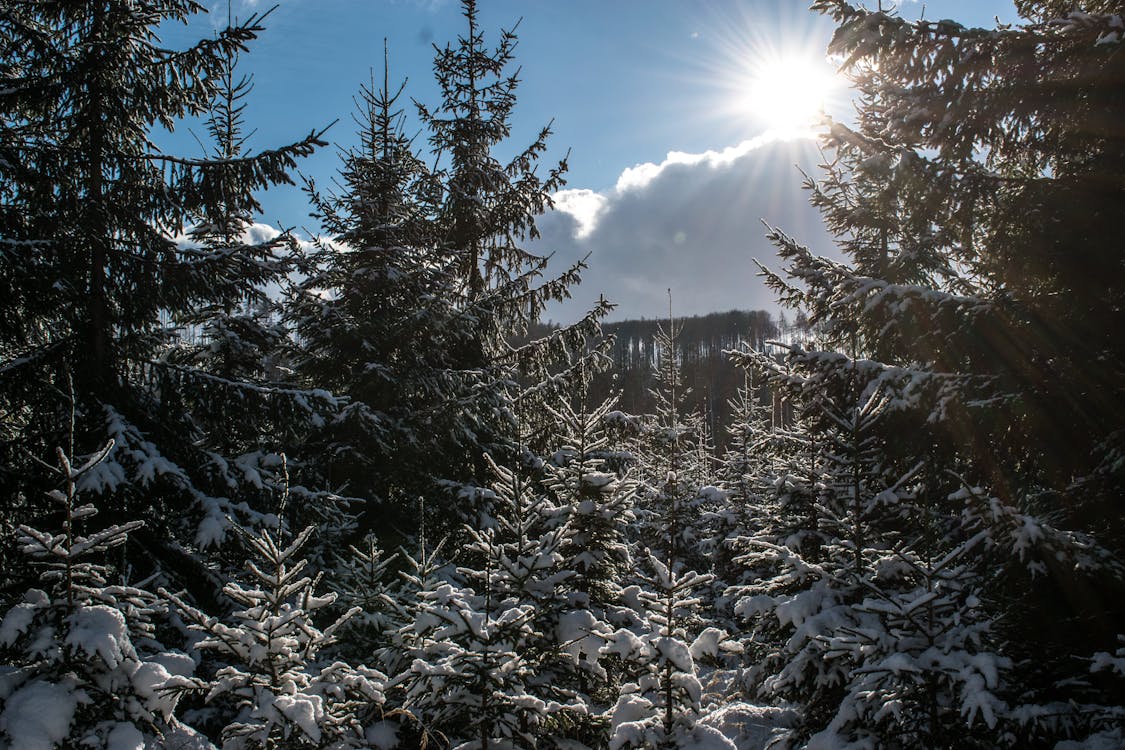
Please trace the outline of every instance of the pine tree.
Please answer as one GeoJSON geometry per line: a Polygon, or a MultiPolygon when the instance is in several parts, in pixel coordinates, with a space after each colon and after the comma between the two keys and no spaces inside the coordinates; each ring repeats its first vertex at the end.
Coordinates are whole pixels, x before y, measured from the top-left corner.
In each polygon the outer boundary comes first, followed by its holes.
{"type": "Polygon", "coordinates": [[[513,417],[520,409],[528,420],[539,411],[530,404],[545,403],[590,372],[595,355],[586,351],[609,304],[601,304],[579,323],[514,349],[510,341],[524,334],[548,301],[562,299],[578,278],[582,263],[540,284],[547,262],[516,244],[537,235],[534,218],[551,206],[551,193],[561,187],[564,162],[540,180],[534,166],[546,148],[549,128],[505,166],[491,152],[507,143],[517,81],[505,73],[513,58],[515,36],[505,31],[495,52],[487,51],[472,0],[463,3],[469,31],[456,45],[437,50],[434,68],[442,98],[436,107],[417,106],[436,166],[432,171],[415,151],[397,102],[404,88],[365,88],[360,99],[360,147],[345,154],[341,194],[322,196],[311,186],[316,212],[333,244],[324,244],[316,258],[318,270],[302,284],[290,314],[303,342],[297,359],[308,382],[349,398],[346,408],[309,443],[309,450],[329,457],[327,482],[367,501],[403,535],[415,531],[415,498],[426,495],[431,525],[456,530],[464,516],[456,504],[456,486],[471,487],[487,475],[484,453],[514,456],[513,417]]]}
{"type": "Polygon", "coordinates": [[[342,625],[358,612],[353,608],[321,630],[314,622],[315,613],[333,604],[335,594],[316,594],[320,578],[305,575],[308,561],[297,556],[315,531],[310,525],[285,545],[279,532],[241,532],[251,556],[246,562],[247,582],[228,582],[223,592],[235,605],[229,624],[208,615],[166,590],[160,592],[203,637],[195,647],[216,653],[222,665],[210,679],[197,679],[177,691],[202,690],[209,705],[218,707],[224,748],[325,747],[367,747],[366,730],[380,721],[386,676],[377,670],[340,661],[324,662],[321,652],[333,644],[342,625]]]}
{"type": "MultiPolygon", "coordinates": [[[[186,312],[186,317],[174,321],[186,328],[184,338],[189,345],[174,353],[174,361],[198,367],[223,379],[256,382],[268,379],[272,369],[278,366],[285,333],[279,321],[276,302],[272,299],[267,285],[279,283],[294,267],[287,253],[296,242],[287,231],[262,242],[250,243],[248,236],[254,222],[254,203],[247,201],[235,174],[217,175],[215,188],[193,214],[187,240],[202,257],[227,257],[239,264],[238,287],[226,291],[211,303],[186,312]]],[[[206,156],[217,161],[234,161],[246,156],[252,132],[247,132],[245,113],[253,86],[252,76],[239,74],[240,51],[232,48],[223,58],[215,93],[204,122],[209,141],[206,156]]],[[[243,440],[251,444],[261,436],[250,430],[243,440]]],[[[228,443],[235,439],[235,425],[223,434],[228,443]]],[[[227,26],[234,25],[229,1],[227,26]]],[[[252,421],[242,423],[252,429],[252,421]]]]}
{"type": "Polygon", "coordinates": [[[705,662],[715,663],[720,655],[740,652],[742,647],[719,628],[702,626],[701,599],[693,594],[710,584],[712,576],[684,569],[683,564],[668,565],[650,553],[646,559],[649,574],[640,576],[639,604],[645,622],[639,634],[623,627],[611,635],[602,652],[622,658],[631,679],[624,684],[610,716],[610,748],[688,748],[701,746],[734,747],[718,731],[699,721],[705,708],[701,673],[705,662]]]}
{"type": "Polygon", "coordinates": [[[630,566],[630,550],[627,538],[628,526],[632,519],[631,509],[633,481],[613,470],[605,456],[610,453],[611,441],[606,425],[614,405],[613,400],[606,400],[589,411],[579,411],[566,401],[549,411],[556,421],[556,450],[545,463],[543,484],[563,512],[568,528],[562,552],[574,568],[574,586],[580,597],[576,604],[606,615],[620,598],[620,582],[630,566]]]}
{"type": "Polygon", "coordinates": [[[793,374],[776,380],[808,412],[823,485],[816,526],[829,536],[814,566],[785,545],[770,547],[793,575],[787,607],[772,610],[815,644],[838,643],[836,669],[831,675],[810,655],[802,666],[840,694],[815,697],[823,712],[807,712],[805,729],[860,742],[889,718],[873,714],[854,698],[895,684],[894,728],[913,727],[911,742],[941,745],[1043,743],[1096,730],[1088,686],[1072,679],[1078,656],[1093,642],[1108,644],[1115,633],[1111,604],[1123,576],[1095,540],[1119,549],[1120,530],[1105,512],[1108,487],[1121,481],[1104,461],[1116,451],[1122,405],[1109,384],[1119,376],[1121,357],[1110,321],[1121,268],[1110,268],[1109,216],[1124,194],[1111,166],[1121,160],[1120,142],[1104,126],[1121,108],[1109,85],[1121,67],[1108,5],[1073,13],[1052,3],[1021,3],[1026,24],[1001,31],[967,29],[953,22],[906,21],[888,12],[863,10],[836,0],[815,3],[840,24],[831,46],[862,93],[856,128],[832,123],[825,142],[834,151],[822,179],[808,181],[813,197],[850,259],[846,265],[818,257],[779,230],[770,230],[786,274],[764,273],[785,304],[806,311],[824,346],[848,352],[788,350],[793,374]],[[951,678],[943,660],[926,660],[911,641],[941,631],[947,653],[997,667],[989,676],[951,678]],[[915,601],[933,601],[932,619],[897,620],[915,601]],[[1073,591],[1083,592],[1065,626],[1056,627],[1059,604],[1073,591]],[[905,669],[878,667],[879,659],[897,652],[905,669]],[[955,568],[959,573],[928,594],[934,581],[955,568]]]}
{"type": "Polygon", "coordinates": [[[712,552],[702,537],[704,507],[723,503],[723,492],[702,482],[710,473],[711,454],[702,421],[680,416],[685,389],[682,385],[676,337],[679,329],[671,315],[667,328],[661,327],[656,338],[657,368],[652,394],[657,409],[643,425],[635,451],[640,479],[636,506],[638,558],[645,559],[644,570],[633,573],[631,592],[639,623],[616,631],[602,651],[620,657],[628,677],[611,712],[610,747],[690,747],[709,741],[725,747],[726,741],[716,731],[698,722],[705,707],[699,670],[701,657],[716,659],[722,653],[741,650],[720,628],[707,627],[712,609],[713,574],[698,572],[710,569],[712,552]]]}
{"type": "Polygon", "coordinates": [[[383,551],[374,533],[369,533],[356,545],[349,545],[346,555],[338,555],[330,573],[328,584],[337,597],[343,611],[357,610],[341,628],[339,651],[350,661],[372,662],[381,650],[389,646],[395,633],[405,624],[403,596],[400,592],[402,582],[392,573],[401,553],[388,555],[383,551]]]}
{"type": "Polygon", "coordinates": [[[562,566],[561,547],[566,528],[555,522],[560,514],[524,475],[488,460],[497,480],[480,494],[478,525],[465,527],[465,558],[457,570],[459,580],[446,583],[427,593],[413,627],[416,634],[411,673],[406,679],[404,707],[417,717],[421,725],[446,737],[452,745],[471,747],[536,747],[540,737],[545,743],[564,736],[575,717],[585,713],[585,704],[565,683],[553,679],[555,671],[568,665],[558,641],[559,624],[570,604],[564,584],[572,573],[562,566]]]}
{"type": "Polygon", "coordinates": [[[47,589],[30,588],[0,621],[0,702],[0,734],[12,748],[51,748],[57,745],[113,748],[153,742],[176,724],[173,714],[178,700],[172,689],[187,681],[195,666],[188,655],[164,648],[157,639],[155,622],[162,609],[155,595],[139,586],[109,581],[122,580],[127,572],[106,562],[144,522],[136,520],[83,534],[81,530],[99,511],[91,504],[81,503],[77,488],[81,476],[106,459],[113,446],[108,444],[76,467],[63,449],[57,449],[58,466],[53,473],[63,486],[49,493],[63,519],[61,532],[45,532],[26,524],[19,526],[16,541],[47,589]]]}
{"type": "Polygon", "coordinates": [[[655,366],[654,387],[650,390],[655,406],[654,413],[646,417],[643,431],[637,436],[633,453],[638,462],[639,481],[635,510],[639,545],[650,550],[669,565],[675,560],[697,571],[710,570],[711,562],[704,543],[703,510],[720,492],[709,484],[703,484],[703,477],[710,475],[710,456],[707,452],[702,421],[695,415],[682,415],[683,401],[689,389],[683,385],[677,342],[679,327],[671,317],[668,326],[659,328],[654,344],[658,359],[655,366]]]}
{"type": "Polygon", "coordinates": [[[181,158],[158,151],[147,136],[153,126],[172,128],[182,117],[207,114],[235,55],[261,31],[259,15],[184,50],[163,49],[156,27],[185,21],[201,8],[189,0],[108,4],[98,2],[5,4],[2,43],[7,82],[0,102],[3,156],[0,160],[0,275],[4,280],[0,350],[10,363],[0,375],[4,431],[0,461],[7,475],[2,507],[20,521],[40,510],[27,456],[45,456],[67,431],[69,407],[60,396],[67,366],[81,356],[84,366],[74,375],[78,444],[115,442],[107,459],[81,477],[79,490],[103,496],[110,522],[143,516],[168,520],[134,532],[126,549],[138,568],[179,575],[205,598],[212,575],[199,561],[192,548],[218,543],[228,528],[228,515],[252,523],[269,512],[278,468],[276,447],[251,451],[244,431],[231,428],[229,415],[237,410],[240,422],[277,435],[312,418],[325,401],[321,396],[213,371],[219,362],[178,362],[170,356],[180,320],[207,326],[205,310],[229,310],[278,272],[269,247],[187,247],[176,242],[186,223],[221,208],[224,216],[243,217],[257,209],[253,190],[288,180],[287,171],[321,142],[314,133],[296,144],[235,158],[181,158]]]}
{"type": "Polygon", "coordinates": [[[437,106],[418,105],[418,114],[428,134],[431,151],[442,159],[434,239],[439,254],[455,272],[452,286],[445,290],[469,326],[467,335],[449,344],[449,354],[459,371],[480,373],[472,391],[472,403],[463,402],[462,430],[472,437],[471,449],[460,456],[461,470],[446,478],[463,482],[487,475],[482,457],[484,450],[500,457],[516,453],[509,436],[518,434],[514,420],[519,413],[531,448],[541,450],[551,437],[549,418],[539,422],[542,404],[555,403],[561,393],[588,378],[600,361],[599,347],[589,348],[600,334],[598,323],[612,307],[603,299],[581,321],[515,348],[510,340],[526,334],[550,301],[565,299],[585,265],[581,262],[543,281],[549,259],[530,252],[519,244],[538,237],[535,218],[552,206],[551,194],[564,185],[565,159],[540,178],[535,168],[546,149],[551,127],[542,128],[532,143],[502,163],[494,152],[507,149],[519,78],[508,70],[514,58],[516,34],[503,30],[495,49],[488,49],[479,26],[476,0],[461,0],[468,28],[455,45],[437,48],[433,70],[442,96],[437,106]]]}
{"type": "MultiPolygon", "coordinates": [[[[451,273],[434,251],[432,220],[436,179],[414,150],[397,103],[405,85],[391,91],[387,64],[381,89],[372,84],[362,89],[358,99],[359,146],[344,152],[339,194],[322,194],[311,181],[307,188],[326,237],[318,239],[307,278],[299,284],[287,313],[299,336],[294,358],[305,382],[346,397],[341,410],[305,441],[304,451],[320,468],[326,482],[368,502],[369,512],[405,533],[411,530],[416,498],[434,494],[436,481],[449,474],[449,458],[467,438],[456,426],[474,384],[473,375],[459,372],[448,354],[449,347],[467,335],[465,323],[446,293],[451,273]]],[[[373,515],[363,526],[374,527],[373,515]]]]}
{"type": "Polygon", "coordinates": [[[559,512],[558,521],[565,524],[559,552],[570,574],[566,582],[566,602],[552,629],[558,657],[551,680],[575,692],[588,707],[576,738],[595,747],[604,735],[606,713],[616,700],[622,677],[622,664],[602,651],[611,632],[636,622],[636,613],[626,605],[622,584],[632,567],[632,551],[628,536],[632,515],[633,480],[614,471],[607,457],[614,453],[607,425],[614,401],[608,400],[588,411],[578,410],[568,400],[549,410],[556,423],[556,451],[545,461],[543,485],[559,512]]]}

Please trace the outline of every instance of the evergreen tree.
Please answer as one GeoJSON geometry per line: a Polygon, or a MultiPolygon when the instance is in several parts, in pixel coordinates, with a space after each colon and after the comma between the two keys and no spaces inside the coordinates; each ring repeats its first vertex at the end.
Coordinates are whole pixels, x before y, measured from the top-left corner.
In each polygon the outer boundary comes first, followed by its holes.
{"type": "Polygon", "coordinates": [[[532,449],[542,450],[551,438],[550,420],[541,417],[541,405],[555,403],[561,393],[588,378],[600,360],[598,347],[589,348],[600,333],[598,322],[612,307],[602,299],[581,321],[518,347],[510,345],[513,338],[526,334],[549,301],[565,299],[584,266],[581,262],[553,277],[541,281],[549,260],[520,247],[521,242],[538,237],[535,218],[553,205],[550,195],[564,185],[565,159],[540,178],[535,168],[546,149],[551,127],[542,128],[532,143],[502,163],[494,152],[507,148],[519,79],[510,69],[517,41],[513,31],[503,31],[495,49],[488,49],[479,26],[476,0],[461,0],[468,27],[456,44],[437,49],[433,70],[442,96],[437,106],[418,105],[418,113],[428,133],[431,151],[442,160],[434,239],[439,254],[455,272],[454,285],[445,290],[469,327],[467,336],[450,343],[449,353],[459,370],[478,373],[470,403],[464,402],[461,430],[472,438],[471,450],[460,454],[461,470],[446,478],[461,481],[486,475],[482,452],[512,456],[516,452],[508,437],[517,434],[514,418],[519,412],[532,449]],[[517,392],[509,390],[512,383],[521,384],[517,392]]]}
{"type": "Polygon", "coordinates": [[[398,563],[399,553],[388,555],[382,550],[374,533],[369,533],[356,545],[349,545],[347,553],[338,557],[332,567],[328,584],[337,596],[343,611],[355,610],[354,614],[342,625],[339,650],[350,661],[371,662],[380,651],[390,645],[394,634],[406,624],[401,582],[393,573],[393,567],[398,563]]]}
{"type": "Polygon", "coordinates": [[[703,515],[704,506],[711,505],[721,492],[703,481],[711,468],[700,464],[711,462],[706,450],[702,421],[695,415],[686,416],[681,413],[687,389],[683,386],[676,340],[679,329],[674,320],[670,319],[668,328],[660,327],[654,343],[657,359],[651,393],[655,406],[654,413],[645,417],[643,429],[636,439],[633,453],[638,463],[639,482],[635,510],[639,545],[653,552],[670,568],[673,560],[697,571],[710,570],[711,565],[704,540],[703,515]]]}
{"type": "MultiPolygon", "coordinates": [[[[84,366],[74,375],[78,444],[115,441],[107,459],[81,476],[79,490],[102,495],[111,521],[142,517],[167,519],[131,534],[127,554],[139,567],[182,576],[202,597],[212,576],[192,550],[221,541],[231,516],[252,522],[269,512],[279,463],[276,450],[251,450],[245,430],[232,428],[231,419],[277,434],[312,417],[324,398],[213,371],[219,362],[179,362],[171,355],[180,321],[207,327],[205,310],[230,310],[279,272],[272,246],[183,246],[175,240],[186,222],[204,216],[244,217],[258,208],[251,191],[288,180],[287,171],[320,142],[315,134],[295,144],[236,158],[181,158],[158,151],[147,136],[153,126],[172,128],[182,117],[207,114],[235,55],[262,30],[257,15],[183,51],[160,47],[156,27],[185,21],[202,8],[190,0],[128,3],[5,3],[1,55],[8,75],[0,101],[3,154],[0,158],[0,275],[4,280],[0,350],[9,363],[0,374],[0,408],[6,415],[0,447],[4,512],[19,521],[36,516],[39,496],[28,461],[46,454],[67,430],[69,407],[60,396],[66,365],[82,357],[84,366]]],[[[320,499],[310,491],[308,507],[320,499]]]]}
{"type": "Polygon", "coordinates": [[[704,507],[722,504],[723,492],[702,482],[710,468],[710,453],[702,420],[681,418],[683,392],[676,342],[677,324],[670,318],[668,328],[660,327],[656,340],[658,359],[653,396],[657,409],[642,428],[635,453],[641,478],[636,504],[638,545],[644,549],[645,569],[634,573],[631,595],[640,622],[630,628],[618,628],[602,651],[622,658],[628,678],[611,713],[611,747],[691,747],[708,741],[724,747],[726,741],[714,730],[698,722],[704,708],[700,657],[716,658],[723,652],[741,649],[720,629],[706,626],[711,612],[713,575],[697,571],[710,569],[713,550],[702,538],[704,507]]]}
{"type": "Polygon", "coordinates": [[[608,400],[589,411],[575,409],[568,400],[549,411],[556,421],[557,449],[545,463],[543,485],[559,510],[558,522],[566,524],[559,551],[569,575],[566,581],[566,605],[558,615],[551,634],[557,647],[552,681],[576,693],[588,708],[580,719],[576,738],[593,747],[604,741],[607,712],[616,701],[624,671],[619,659],[602,652],[612,631],[636,623],[637,614],[625,604],[623,583],[631,570],[633,561],[628,535],[632,514],[633,481],[613,470],[609,456],[613,453],[607,424],[613,402],[608,400]]]}
{"type": "Polygon", "coordinates": [[[770,230],[787,274],[764,274],[785,304],[806,311],[823,344],[849,353],[788,348],[793,373],[774,380],[807,414],[821,482],[815,525],[828,537],[814,564],[785,545],[766,546],[792,575],[784,609],[766,606],[817,649],[835,643],[832,662],[810,653],[777,674],[807,669],[838,696],[806,694],[806,730],[858,743],[885,731],[880,742],[949,746],[1047,743],[1093,732],[1106,713],[1088,707],[1113,695],[1094,696],[1074,669],[1093,643],[1111,644],[1121,573],[1094,540],[1118,549],[1122,532],[1107,509],[1108,488],[1121,482],[1105,462],[1119,441],[1121,403],[1110,383],[1120,375],[1122,356],[1110,322],[1121,270],[1111,259],[1109,217],[1123,195],[1119,178],[1109,176],[1122,157],[1120,141],[1104,124],[1121,112],[1109,82],[1121,74],[1108,3],[1080,12],[1051,3],[1020,3],[1025,25],[997,31],[968,29],[952,22],[910,21],[835,0],[814,3],[840,24],[829,51],[840,55],[862,94],[856,128],[833,123],[825,140],[835,152],[821,181],[808,181],[813,198],[850,257],[847,265],[820,258],[778,230],[770,230]],[[893,724],[854,700],[894,685],[893,724]],[[934,602],[924,618],[898,619],[918,601],[934,602]],[[930,658],[918,644],[939,642],[951,661],[930,658]],[[968,664],[993,666],[977,674],[950,665],[962,656],[968,664]],[[898,666],[879,662],[898,652],[898,666]]]}
{"type": "Polygon", "coordinates": [[[546,463],[544,485],[562,511],[568,528],[561,551],[575,572],[571,582],[576,594],[574,605],[589,610],[598,619],[613,618],[621,600],[621,584],[631,566],[631,552],[627,535],[632,516],[633,481],[613,471],[606,457],[612,442],[606,426],[614,403],[608,400],[589,411],[578,411],[566,401],[549,411],[556,420],[558,448],[546,463]]]}
{"type": "Polygon", "coordinates": [[[308,562],[297,555],[313,534],[313,527],[306,528],[285,545],[279,532],[241,532],[252,557],[246,561],[247,583],[229,582],[223,591],[236,605],[228,624],[208,615],[166,590],[160,591],[203,637],[195,647],[216,653],[224,663],[210,679],[180,685],[178,692],[201,690],[208,704],[219,709],[217,716],[224,748],[331,747],[368,747],[366,731],[380,720],[386,676],[376,670],[339,661],[324,662],[321,652],[334,643],[338,629],[358,611],[351,609],[322,630],[313,623],[316,611],[332,605],[336,595],[315,593],[320,579],[304,575],[308,562]]]}
{"type": "Polygon", "coordinates": [[[311,181],[307,188],[326,237],[318,239],[307,278],[298,285],[287,315],[298,333],[298,350],[293,354],[302,377],[310,384],[347,397],[340,411],[305,442],[304,449],[330,484],[367,501],[370,512],[408,532],[419,495],[433,495],[436,480],[447,475],[448,455],[469,437],[456,427],[474,381],[471,374],[458,372],[447,351],[467,334],[463,320],[446,293],[451,272],[433,249],[431,204],[437,181],[415,152],[396,104],[404,89],[390,90],[386,68],[382,88],[364,87],[358,99],[359,146],[344,152],[339,194],[322,194],[311,181]]]}
{"type": "MultiPolygon", "coordinates": [[[[1011,660],[996,653],[977,594],[983,586],[984,558],[956,564],[983,541],[955,517],[934,512],[918,479],[923,461],[894,476],[881,428],[894,410],[880,378],[888,374],[877,363],[860,363],[835,353],[807,353],[794,346],[784,364],[758,352],[747,357],[755,366],[767,368],[774,387],[784,392],[801,418],[797,473],[783,473],[759,493],[766,516],[755,533],[737,540],[747,572],[743,585],[734,588],[735,612],[749,621],[754,651],[765,657],[750,671],[750,685],[763,695],[802,706],[802,718],[788,742],[874,742],[886,746],[948,746],[995,743],[1002,734],[998,725],[998,674],[1011,660]],[[974,720],[984,733],[974,738],[974,720]]],[[[779,454],[777,472],[789,469],[779,454]]]]}
{"type": "MultiPolygon", "coordinates": [[[[293,267],[293,259],[287,255],[296,241],[288,232],[255,244],[248,241],[254,222],[254,204],[247,201],[234,173],[217,175],[215,187],[193,213],[187,240],[201,257],[227,257],[240,264],[239,287],[206,304],[181,313],[184,317],[175,321],[187,329],[180,343],[187,343],[174,353],[174,361],[198,367],[226,380],[258,382],[269,378],[272,370],[278,366],[285,335],[269,285],[279,283],[293,267]]],[[[252,132],[247,132],[245,113],[253,86],[252,76],[239,74],[240,50],[230,49],[222,60],[216,90],[204,122],[209,141],[206,156],[217,161],[239,160],[246,155],[252,132]]],[[[239,439],[251,446],[261,437],[253,431],[254,420],[243,420],[222,433],[228,445],[239,439]],[[248,428],[244,437],[236,432],[241,425],[248,428]]],[[[228,27],[234,23],[228,1],[228,27]]]]}
{"type": "Polygon", "coordinates": [[[402,90],[366,88],[360,99],[360,146],[346,154],[340,195],[322,196],[311,187],[317,214],[332,241],[317,253],[317,270],[302,284],[291,314],[301,339],[300,367],[310,383],[348,397],[348,404],[307,447],[327,457],[328,483],[364,499],[404,535],[413,532],[415,498],[427,496],[431,523],[457,529],[460,521],[455,492],[437,490],[471,486],[487,474],[483,454],[516,455],[509,439],[518,409],[530,420],[539,411],[531,403],[545,403],[590,372],[594,355],[586,351],[609,304],[601,304],[579,323],[517,348],[510,343],[536,321],[547,301],[563,299],[577,279],[581,264],[539,285],[548,261],[517,246],[520,241],[536,237],[535,217],[551,206],[551,193],[562,186],[563,162],[541,180],[534,168],[546,146],[549,128],[507,164],[499,164],[492,152],[507,143],[517,81],[504,72],[512,60],[516,37],[505,31],[495,52],[486,50],[474,1],[463,3],[469,30],[456,45],[437,50],[434,67],[442,98],[435,108],[417,107],[437,168],[432,172],[414,151],[402,114],[395,107],[402,90]]]}
{"type": "Polygon", "coordinates": [[[563,566],[560,551],[566,528],[555,522],[559,512],[521,473],[507,470],[488,460],[497,478],[491,488],[481,491],[479,524],[464,528],[466,558],[456,571],[463,584],[445,583],[428,593],[415,621],[416,643],[404,706],[420,719],[420,724],[447,737],[452,745],[468,747],[532,747],[564,737],[575,717],[584,713],[586,706],[564,682],[553,680],[556,670],[569,664],[557,642],[560,622],[569,605],[565,583],[572,573],[563,566]]]}
{"type": "Polygon", "coordinates": [[[93,505],[80,502],[76,485],[82,476],[103,461],[113,448],[110,443],[76,467],[63,449],[57,449],[58,466],[54,473],[63,487],[49,493],[63,519],[61,532],[45,532],[26,524],[19,527],[16,541],[47,589],[30,588],[0,622],[0,735],[11,748],[51,748],[58,745],[101,748],[138,747],[159,737],[176,723],[173,715],[178,699],[171,689],[186,681],[196,665],[187,655],[166,649],[157,641],[155,621],[162,608],[155,595],[138,586],[109,581],[125,576],[120,567],[106,564],[110,552],[124,545],[128,536],[144,524],[136,520],[83,534],[81,530],[98,512],[93,505]]]}
{"type": "Polygon", "coordinates": [[[610,716],[610,748],[688,748],[702,746],[729,748],[734,746],[717,731],[699,721],[707,705],[704,700],[702,674],[706,662],[714,663],[722,654],[739,652],[742,648],[718,627],[702,627],[701,599],[694,595],[701,588],[710,585],[712,575],[686,570],[678,561],[672,568],[650,553],[646,560],[650,574],[640,576],[639,603],[645,622],[639,634],[627,629],[620,629],[610,636],[602,652],[620,657],[626,665],[630,680],[624,684],[610,716]]]}
{"type": "Polygon", "coordinates": [[[772,460],[781,458],[772,448],[774,442],[769,419],[769,406],[762,403],[760,386],[756,387],[752,371],[747,371],[743,382],[728,405],[731,416],[726,450],[718,467],[717,477],[726,499],[725,505],[711,512],[705,521],[711,530],[710,537],[716,546],[713,553],[715,574],[722,583],[733,584],[741,569],[733,561],[738,539],[748,534],[764,521],[757,506],[760,495],[768,490],[764,484],[768,481],[772,460]]]}

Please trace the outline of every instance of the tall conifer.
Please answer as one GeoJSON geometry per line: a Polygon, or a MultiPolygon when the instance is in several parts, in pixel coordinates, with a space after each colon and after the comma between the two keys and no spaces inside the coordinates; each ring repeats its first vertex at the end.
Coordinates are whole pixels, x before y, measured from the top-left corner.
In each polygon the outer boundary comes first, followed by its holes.
{"type": "MultiPolygon", "coordinates": [[[[165,49],[157,35],[157,25],[184,22],[203,8],[190,0],[124,3],[80,2],[4,3],[1,41],[7,82],[0,97],[0,184],[0,273],[5,287],[0,309],[0,350],[7,362],[1,374],[0,407],[5,414],[0,456],[5,514],[28,518],[40,493],[30,485],[29,456],[42,457],[58,443],[70,412],[60,384],[72,373],[77,415],[77,445],[115,442],[107,459],[82,477],[80,490],[114,497],[105,507],[111,521],[141,516],[160,520],[130,538],[131,556],[146,568],[158,563],[166,572],[182,572],[195,565],[190,548],[216,542],[223,536],[228,516],[269,512],[273,466],[227,441],[231,409],[282,419],[308,417],[318,397],[215,373],[210,363],[176,362],[168,358],[180,321],[203,323],[202,311],[230,309],[276,273],[271,248],[236,246],[185,247],[176,241],[187,223],[222,205],[227,216],[242,217],[257,209],[252,190],[288,180],[287,171],[320,143],[316,134],[278,149],[230,158],[182,158],[162,153],[148,139],[152,127],[172,128],[184,116],[207,115],[231,61],[262,29],[256,15],[184,50],[165,49]]],[[[192,583],[208,578],[201,568],[192,583]]]]}

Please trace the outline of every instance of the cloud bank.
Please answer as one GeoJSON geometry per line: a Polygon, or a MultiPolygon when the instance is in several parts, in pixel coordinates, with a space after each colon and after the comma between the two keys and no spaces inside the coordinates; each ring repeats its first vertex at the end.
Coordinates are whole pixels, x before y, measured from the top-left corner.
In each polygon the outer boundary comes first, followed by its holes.
{"type": "Polygon", "coordinates": [[[672,151],[660,164],[647,163],[624,169],[613,188],[601,192],[585,189],[562,191],[555,196],[556,208],[538,221],[542,236],[535,247],[540,252],[554,252],[553,268],[571,263],[589,254],[589,268],[571,300],[548,309],[548,317],[565,323],[577,318],[602,294],[618,305],[612,318],[665,317],[668,311],[667,288],[672,290],[674,313],[681,316],[733,309],[778,309],[772,294],[757,276],[753,258],[776,267],[774,247],[765,240],[762,220],[782,228],[822,255],[835,252],[817,212],[809,206],[798,166],[813,175],[821,157],[811,139],[785,140],[763,136],[724,150],[693,154],[672,151]]]}

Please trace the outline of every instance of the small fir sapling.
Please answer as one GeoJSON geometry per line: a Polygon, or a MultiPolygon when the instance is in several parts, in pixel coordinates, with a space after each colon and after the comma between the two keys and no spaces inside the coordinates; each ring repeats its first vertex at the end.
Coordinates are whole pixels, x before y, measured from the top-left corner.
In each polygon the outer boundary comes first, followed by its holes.
{"type": "Polygon", "coordinates": [[[457,580],[421,592],[422,600],[409,640],[413,645],[410,674],[404,677],[404,705],[430,733],[444,735],[456,748],[535,747],[539,738],[562,737],[586,711],[585,703],[565,684],[571,680],[552,681],[553,673],[570,665],[556,639],[561,619],[570,606],[564,584],[572,574],[561,565],[560,549],[565,532],[558,509],[520,472],[502,468],[486,457],[496,479],[491,487],[479,493],[480,528],[465,526],[464,562],[457,568],[457,580]]]}
{"type": "Polygon", "coordinates": [[[610,748],[691,748],[703,745],[719,748],[734,748],[733,744],[714,729],[700,722],[706,707],[702,677],[708,663],[714,664],[721,655],[739,653],[742,647],[719,628],[703,626],[700,610],[701,601],[694,592],[711,584],[712,575],[670,567],[650,553],[644,558],[651,575],[642,576],[639,602],[644,611],[646,624],[639,634],[630,629],[620,629],[610,636],[602,654],[618,656],[624,664],[628,677],[610,714],[610,748]]]}
{"type": "Polygon", "coordinates": [[[337,555],[326,582],[337,597],[336,609],[342,611],[357,610],[341,627],[336,650],[350,660],[370,663],[374,657],[391,644],[393,637],[407,622],[406,604],[403,589],[404,582],[395,572],[403,556],[401,552],[388,555],[383,551],[375,534],[369,531],[357,544],[350,544],[345,555],[337,555]]]}
{"type": "Polygon", "coordinates": [[[699,659],[719,657],[720,652],[741,649],[721,629],[702,626],[707,617],[699,594],[712,583],[714,575],[694,571],[691,566],[702,561],[698,547],[700,509],[708,490],[687,479],[700,476],[699,425],[694,430],[679,417],[682,395],[677,358],[675,320],[670,320],[668,329],[660,328],[656,342],[661,353],[653,395],[656,402],[656,415],[643,434],[637,453],[645,481],[638,495],[638,517],[648,573],[636,572],[635,603],[643,622],[636,628],[618,628],[602,651],[622,658],[629,678],[611,713],[610,747],[692,747],[701,742],[719,742],[719,746],[729,746],[717,731],[698,722],[704,709],[699,659]]]}
{"type": "Polygon", "coordinates": [[[206,614],[177,595],[161,589],[161,595],[175,604],[182,617],[202,636],[195,648],[212,652],[222,665],[210,679],[194,679],[180,689],[202,691],[208,704],[219,709],[223,747],[235,750],[278,747],[367,747],[366,732],[381,721],[386,677],[376,669],[325,659],[323,653],[335,643],[339,629],[359,610],[352,608],[322,630],[315,623],[316,613],[333,605],[336,594],[316,594],[322,576],[310,577],[300,553],[314,532],[308,526],[285,545],[282,531],[239,531],[251,556],[246,562],[246,582],[232,581],[224,587],[224,594],[236,605],[227,622],[206,614]]]}
{"type": "Polygon", "coordinates": [[[0,624],[0,734],[12,749],[48,750],[60,745],[120,750],[157,742],[165,731],[175,731],[177,695],[171,688],[185,683],[196,665],[187,655],[166,649],[156,639],[154,621],[164,608],[156,596],[140,586],[109,582],[123,577],[126,572],[107,564],[111,551],[117,551],[144,522],[136,520],[85,533],[81,530],[98,514],[94,505],[80,502],[77,486],[83,475],[105,460],[114,446],[111,442],[76,467],[60,447],[54,472],[64,487],[48,493],[62,519],[61,532],[46,532],[22,523],[16,530],[19,550],[39,573],[45,588],[30,588],[5,614],[0,624]]]}

